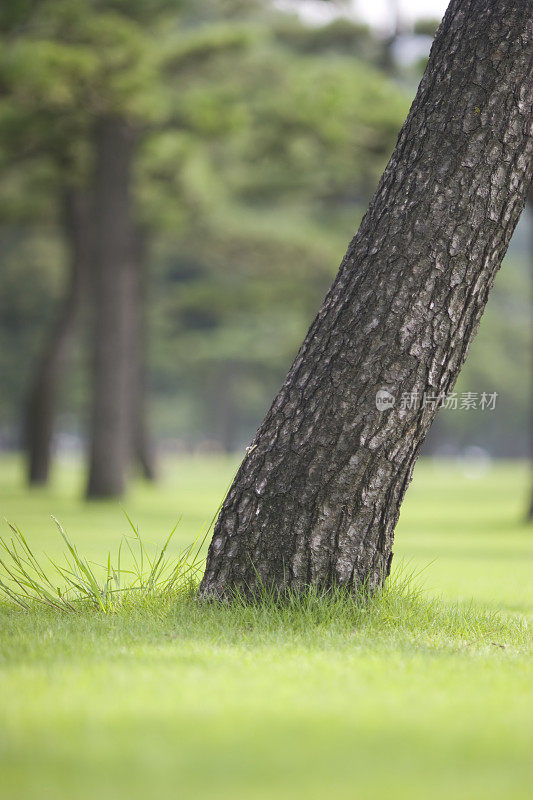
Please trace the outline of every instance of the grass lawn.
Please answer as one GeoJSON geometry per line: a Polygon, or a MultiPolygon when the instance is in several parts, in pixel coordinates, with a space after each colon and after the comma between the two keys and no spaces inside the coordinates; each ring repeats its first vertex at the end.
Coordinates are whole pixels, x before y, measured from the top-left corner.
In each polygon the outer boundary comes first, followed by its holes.
{"type": "MultiPolygon", "coordinates": [[[[136,603],[110,617],[91,611],[67,615],[43,608],[29,613],[0,605],[0,797],[60,800],[163,797],[204,798],[399,798],[522,798],[530,797],[533,695],[525,620],[533,608],[532,564],[533,528],[521,524],[529,484],[525,466],[501,464],[473,480],[452,464],[437,466],[427,462],[418,465],[397,532],[396,561],[424,571],[416,580],[426,586],[422,593],[403,587],[400,577],[368,607],[310,601],[287,608],[202,605],[190,597],[176,601],[136,603]]],[[[84,554],[101,561],[128,529],[118,504],[80,502],[81,475],[75,464],[61,464],[50,489],[27,492],[22,486],[19,460],[5,457],[0,463],[0,513],[19,526],[35,549],[57,555],[63,548],[48,515],[55,514],[84,554]]],[[[236,466],[235,461],[219,458],[190,458],[166,464],[158,487],[136,485],[123,504],[145,540],[160,544],[181,515],[173,548],[186,546],[212,516],[236,466]]]]}

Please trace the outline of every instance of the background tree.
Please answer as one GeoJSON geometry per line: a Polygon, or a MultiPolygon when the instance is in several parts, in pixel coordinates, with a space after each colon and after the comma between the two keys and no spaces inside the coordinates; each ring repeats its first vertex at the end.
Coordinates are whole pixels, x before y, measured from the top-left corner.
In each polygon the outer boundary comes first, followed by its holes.
{"type": "Polygon", "coordinates": [[[49,476],[52,446],[53,431],[56,414],[57,395],[61,385],[61,380],[72,345],[80,310],[91,274],[91,258],[92,232],[89,195],[85,190],[73,187],[64,193],[62,226],[66,237],[70,263],[67,287],[60,304],[55,321],[36,365],[27,403],[25,427],[25,441],[28,457],[28,480],[31,485],[42,485],[47,483],[49,476]]]}
{"type": "MultiPolygon", "coordinates": [[[[533,366],[531,370],[530,403],[530,460],[533,465],[533,366]]],[[[533,183],[530,183],[527,199],[530,218],[533,214],[533,183]]],[[[529,244],[530,252],[530,277],[533,283],[533,237],[530,233],[530,240],[529,244]]],[[[533,488],[532,488],[527,511],[527,521],[533,521],[533,488]]],[[[533,352],[533,336],[531,336],[530,347],[531,354],[533,352]]],[[[531,293],[532,306],[533,308],[533,289],[531,293]]]]}
{"type": "Polygon", "coordinates": [[[123,119],[110,116],[98,119],[95,130],[96,175],[94,192],[95,212],[95,240],[93,360],[93,394],[90,439],[89,475],[87,493],[89,497],[121,496],[125,488],[126,474],[133,444],[133,398],[136,387],[135,370],[140,296],[136,290],[140,279],[138,273],[140,266],[135,249],[135,233],[132,208],[132,164],[137,143],[137,131],[123,119]]]}
{"type": "MultiPolygon", "coordinates": [[[[12,173],[22,166],[26,174],[17,191],[20,203],[27,192],[43,194],[43,178],[47,180],[48,208],[39,207],[40,218],[49,221],[55,217],[62,229],[68,254],[67,278],[63,296],[58,305],[55,320],[37,358],[25,408],[24,433],[28,456],[28,478],[30,483],[43,484],[48,478],[53,427],[60,381],[72,343],[77,318],[90,266],[90,204],[87,190],[84,186],[87,174],[87,154],[81,143],[87,116],[80,106],[72,110],[77,85],[85,80],[90,64],[67,44],[30,41],[24,38],[19,40],[15,35],[12,41],[8,39],[0,67],[3,85],[2,112],[4,135],[2,156],[7,171],[12,173]]],[[[16,31],[21,19],[15,12],[27,11],[27,4],[14,3],[13,16],[0,20],[5,36],[16,31]]],[[[34,203],[25,198],[23,218],[27,221],[35,211],[34,203]]]]}
{"type": "MultiPolygon", "coordinates": [[[[78,189],[91,193],[94,186],[94,130],[97,117],[110,109],[140,132],[132,166],[131,194],[132,230],[143,239],[143,266],[136,271],[142,285],[140,355],[132,373],[144,376],[130,394],[136,417],[144,406],[144,424],[134,422],[132,435],[147,428],[148,406],[151,433],[161,449],[240,450],[254,433],[334,275],[333,270],[392,149],[412,90],[415,68],[399,60],[393,82],[378,67],[383,43],[370,28],[341,19],[324,26],[312,26],[261,3],[169,3],[68,2],[11,4],[3,10],[0,58],[1,95],[0,272],[0,437],[3,448],[17,448],[29,396],[70,282],[72,248],[63,214],[65,193],[78,189]],[[139,71],[127,67],[137,49],[139,71]],[[9,15],[22,8],[18,21],[9,15]]],[[[495,456],[528,456],[523,430],[528,421],[528,230],[524,220],[514,236],[508,263],[499,277],[457,390],[500,392],[494,412],[442,410],[425,452],[459,455],[473,445],[495,456]]],[[[70,346],[70,357],[49,386],[56,388],[54,443],[57,454],[84,449],[92,388],[87,355],[87,312],[93,294],[87,294],[70,346]]],[[[402,55],[411,38],[405,31],[394,53],[402,55]]]]}
{"type": "MultiPolygon", "coordinates": [[[[4,63],[4,73],[11,82],[11,100],[20,116],[25,114],[26,129],[38,131],[37,153],[47,152],[68,165],[64,170],[67,183],[72,180],[73,166],[64,153],[87,151],[94,160],[96,177],[93,188],[86,174],[86,192],[94,192],[89,208],[95,246],[90,248],[91,285],[95,310],[90,459],[88,496],[114,496],[125,488],[127,465],[133,452],[138,455],[146,477],[154,475],[145,420],[141,419],[146,403],[143,334],[143,257],[132,186],[140,141],[169,118],[168,89],[178,65],[205,57],[234,43],[233,35],[216,36],[213,42],[188,38],[184,46],[173,25],[163,47],[160,33],[184,3],[162,2],[151,4],[148,15],[144,4],[129,4],[127,11],[111,2],[86,4],[71,0],[66,3],[49,2],[32,9],[33,13],[24,18],[23,34],[11,41],[4,63]]],[[[31,479],[41,483],[47,479],[57,379],[79,303],[81,263],[72,263],[72,276],[53,331],[41,358],[31,387],[27,428],[31,479]]],[[[74,233],[72,209],[64,201],[66,237],[74,233]]],[[[79,242],[73,242],[72,253],[80,255],[79,242]]]]}

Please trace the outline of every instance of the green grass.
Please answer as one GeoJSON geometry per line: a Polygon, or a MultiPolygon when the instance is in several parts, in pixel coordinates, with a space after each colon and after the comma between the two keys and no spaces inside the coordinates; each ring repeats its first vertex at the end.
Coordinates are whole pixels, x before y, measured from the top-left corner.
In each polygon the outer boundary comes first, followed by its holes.
{"type": "MultiPolygon", "coordinates": [[[[190,592],[178,599],[140,599],[109,615],[90,610],[67,614],[44,608],[29,612],[3,605],[0,611],[0,797],[59,799],[164,797],[203,798],[481,798],[527,798],[531,792],[532,682],[528,659],[529,636],[525,621],[532,608],[531,565],[533,530],[521,522],[528,486],[528,471],[521,465],[500,465],[478,479],[467,479],[457,467],[419,464],[397,532],[396,568],[390,585],[368,604],[312,597],[281,606],[267,600],[255,606],[200,604],[190,592]],[[410,571],[426,567],[421,577],[408,581],[410,571]]],[[[58,557],[64,546],[48,516],[53,512],[83,554],[100,561],[128,529],[119,504],[79,502],[80,473],[68,463],[57,470],[52,488],[29,493],[21,487],[19,461],[5,458],[0,464],[0,513],[18,525],[34,549],[58,557]]],[[[167,464],[159,487],[135,486],[123,504],[147,541],[161,546],[179,516],[183,515],[171,551],[179,552],[211,518],[235,468],[234,460],[197,458],[167,464]]]]}

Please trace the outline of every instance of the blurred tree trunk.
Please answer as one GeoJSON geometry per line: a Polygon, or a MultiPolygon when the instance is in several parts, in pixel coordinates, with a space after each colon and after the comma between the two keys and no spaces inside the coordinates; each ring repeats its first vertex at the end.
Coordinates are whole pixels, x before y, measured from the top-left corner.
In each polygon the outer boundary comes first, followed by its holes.
{"type": "Polygon", "coordinates": [[[118,497],[125,490],[132,445],[133,408],[132,395],[138,378],[135,365],[138,356],[139,300],[131,187],[132,169],[138,136],[136,131],[119,117],[104,117],[97,122],[95,130],[95,264],[93,290],[94,308],[92,406],[90,437],[90,457],[87,496],[91,498],[118,497]]]}
{"type": "Polygon", "coordinates": [[[69,251],[69,274],[66,290],[58,311],[56,321],[39,360],[31,387],[26,412],[25,431],[28,465],[28,480],[31,485],[45,485],[49,476],[53,430],[56,412],[58,390],[74,335],[82,297],[87,286],[91,255],[90,250],[91,237],[89,200],[86,191],[71,187],[64,194],[62,205],[63,227],[69,251]]]}
{"type": "Polygon", "coordinates": [[[238,411],[235,393],[238,376],[238,369],[236,364],[230,361],[215,369],[211,382],[211,389],[207,398],[208,426],[211,438],[218,442],[225,453],[235,452],[238,432],[238,411]]]}
{"type": "Polygon", "coordinates": [[[132,411],[132,425],[133,457],[137,462],[143,476],[146,480],[153,481],[157,475],[154,450],[148,427],[147,398],[148,382],[147,373],[146,290],[146,236],[141,229],[137,228],[135,232],[134,249],[134,285],[135,297],[134,312],[136,312],[134,338],[137,344],[134,354],[135,360],[132,372],[133,382],[131,397],[133,406],[132,411]]]}
{"type": "Polygon", "coordinates": [[[402,30],[402,24],[399,4],[399,0],[388,0],[388,8],[390,20],[390,31],[383,40],[382,44],[381,63],[380,65],[385,72],[392,77],[396,77],[397,67],[394,49],[399,36],[402,30]]]}
{"type": "Polygon", "coordinates": [[[452,0],[437,34],[419,90],[371,205],[284,383],[244,459],[216,522],[201,589],[203,596],[223,597],[236,588],[254,594],[262,586],[298,590],[307,586],[380,585],[390,571],[394,528],[419,450],[437,411],[438,403],[402,403],[400,398],[442,395],[452,389],[481,318],[491,287],[526,199],[531,161],[533,1],[452,0]],[[388,407],[377,408],[377,391],[387,390],[388,407]]]}
{"type": "MultiPolygon", "coordinates": [[[[532,341],[530,343],[531,351],[532,369],[530,377],[530,460],[533,473],[533,325],[531,332],[532,341]]],[[[530,230],[529,234],[530,242],[530,272],[533,288],[533,183],[531,183],[527,200],[529,208],[530,222],[530,230]]],[[[527,515],[527,521],[533,521],[533,489],[532,487],[527,515]]],[[[532,316],[533,314],[533,289],[532,291],[531,303],[532,305],[532,316]]]]}

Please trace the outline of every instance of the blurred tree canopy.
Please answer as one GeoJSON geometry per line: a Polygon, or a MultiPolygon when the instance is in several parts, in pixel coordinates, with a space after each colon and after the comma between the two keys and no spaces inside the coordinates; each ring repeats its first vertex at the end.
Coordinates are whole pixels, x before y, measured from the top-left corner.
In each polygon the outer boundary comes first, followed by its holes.
{"type": "MultiPolygon", "coordinates": [[[[327,288],[392,149],[410,103],[409,89],[380,70],[382,44],[366,26],[343,20],[315,28],[256,0],[16,0],[0,9],[0,106],[1,146],[0,309],[1,431],[4,442],[16,444],[20,435],[21,414],[43,342],[56,314],[68,279],[69,247],[64,218],[65,195],[73,190],[92,191],[96,159],[94,129],[99,118],[123,119],[137,136],[132,171],[133,221],[146,238],[145,272],[148,343],[148,380],[156,435],[190,446],[209,440],[228,450],[245,444],[275,392],[327,288]]],[[[522,367],[525,269],[506,270],[483,325],[487,333],[461,379],[468,388],[496,391],[496,377],[502,375],[515,433],[525,412],[524,383],[519,374],[522,367]]],[[[80,324],[71,368],[60,396],[60,431],[84,435],[90,392],[85,324],[80,324]]],[[[439,434],[464,439],[474,417],[457,414],[443,425],[439,434]]],[[[476,417],[476,436],[483,438],[487,423],[476,417]]],[[[502,451],[504,436],[491,433],[491,444],[502,451]]]]}

